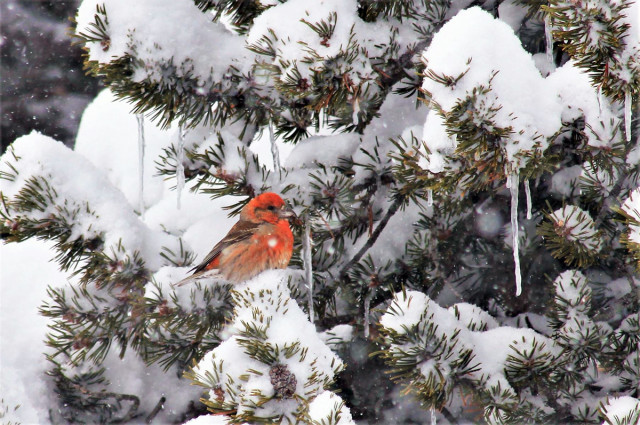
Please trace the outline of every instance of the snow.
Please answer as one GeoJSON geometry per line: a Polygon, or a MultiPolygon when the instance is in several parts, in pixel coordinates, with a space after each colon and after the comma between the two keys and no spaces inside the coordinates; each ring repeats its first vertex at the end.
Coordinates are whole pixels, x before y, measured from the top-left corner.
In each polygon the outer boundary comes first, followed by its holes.
{"type": "MultiPolygon", "coordinates": [[[[132,257],[135,251],[140,252],[148,268],[155,269],[162,265],[162,260],[158,255],[164,246],[176,250],[178,240],[162,232],[151,231],[134,212],[131,206],[120,190],[113,186],[105,176],[81,155],[48,137],[36,132],[15,140],[11,147],[12,153],[17,156],[21,172],[15,181],[0,180],[0,191],[9,199],[14,198],[25,185],[31,176],[40,176],[46,179],[48,184],[56,190],[51,205],[44,211],[33,210],[22,214],[34,220],[44,219],[53,214],[60,214],[67,216],[71,229],[70,242],[79,238],[90,240],[99,236],[103,238],[105,249],[115,248],[121,245],[127,254],[132,257]]],[[[135,167],[130,172],[135,180],[135,167]]]]}
{"type": "MultiPolygon", "coordinates": [[[[181,417],[185,406],[192,402],[197,402],[202,392],[200,388],[193,386],[189,380],[182,377],[182,370],[176,367],[166,371],[157,363],[148,366],[133,349],[128,349],[123,358],[119,357],[119,348],[116,343],[112,348],[102,364],[106,367],[105,376],[110,383],[109,390],[117,393],[134,394],[140,397],[140,405],[139,409],[143,412],[149,412],[155,407],[162,397],[166,397],[161,409],[155,420],[159,423],[170,423],[181,417]]],[[[74,368],[70,368],[68,374],[73,374],[74,368]]],[[[86,364],[79,368],[85,368],[86,364]]]]}
{"type": "Polygon", "coordinates": [[[166,301],[166,306],[170,309],[177,309],[183,313],[201,315],[207,310],[216,312],[223,316],[229,312],[229,294],[230,285],[220,277],[205,275],[195,283],[181,286],[173,285],[191,274],[190,267],[165,266],[156,272],[152,277],[152,283],[145,286],[145,298],[166,301]]]}
{"type": "MultiPolygon", "coordinates": [[[[154,275],[166,294],[171,292],[170,285],[186,275],[188,268],[167,267],[159,254],[165,247],[176,253],[181,252],[177,237],[183,235],[185,251],[192,244],[203,257],[233,224],[222,207],[234,202],[228,197],[214,200],[186,191],[183,195],[183,210],[177,210],[170,184],[151,172],[144,174],[145,203],[149,208],[145,216],[146,224],[133,210],[138,204],[139,177],[137,147],[138,128],[136,118],[125,103],[117,102],[109,90],[104,90],[86,110],[74,152],[48,137],[34,132],[15,141],[11,148],[19,158],[20,175],[14,181],[0,180],[0,190],[10,201],[31,175],[43,175],[57,191],[56,202],[69,208],[88,204],[95,216],[82,211],[72,222],[73,238],[105,234],[105,249],[121,242],[127,254],[140,250],[150,272],[158,270],[154,275]]],[[[41,242],[31,241],[1,247],[2,271],[2,375],[2,398],[11,411],[17,404],[22,405],[10,416],[24,423],[46,423],[50,419],[48,409],[58,401],[46,398],[52,391],[42,373],[51,366],[41,354],[46,349],[43,343],[38,349],[37,342],[45,338],[47,320],[37,315],[36,308],[46,300],[45,284],[62,285],[66,280],[55,264],[46,261],[54,255],[41,242]],[[28,257],[38,268],[26,268],[18,257],[28,257]],[[21,292],[30,287],[34,287],[19,296],[9,288],[20,288],[21,292]],[[16,351],[7,352],[5,341],[10,341],[16,351]],[[21,312],[11,315],[12,308],[7,302],[21,312]],[[7,327],[6,319],[11,319],[13,326],[7,327]]],[[[109,390],[130,392],[141,396],[141,409],[152,410],[163,395],[167,398],[156,420],[173,422],[190,401],[197,401],[200,392],[174,370],[165,373],[158,365],[148,367],[129,349],[123,361],[117,355],[118,347],[113,346],[105,362],[107,379],[110,383],[109,390]]],[[[145,128],[147,139],[144,168],[150,170],[161,151],[175,139],[175,131],[161,130],[152,123],[145,128]]],[[[210,302],[205,306],[201,290],[185,287],[174,299],[186,310],[216,306],[210,302]]],[[[10,154],[3,157],[3,171],[13,159],[10,154]]],[[[28,213],[34,218],[48,215],[48,211],[28,213]]],[[[191,141],[207,132],[194,132],[191,141]]],[[[151,284],[147,288],[150,294],[157,288],[151,284]]],[[[66,365],[70,374],[75,370],[66,365]]]]}
{"type": "MultiPolygon", "coordinates": [[[[268,61],[282,68],[283,74],[291,73],[294,68],[300,72],[301,77],[311,81],[313,74],[323,68],[327,59],[336,58],[354,49],[357,43],[367,48],[370,56],[376,56],[376,45],[388,43],[388,36],[391,32],[391,26],[385,22],[367,23],[359,18],[357,12],[358,5],[356,0],[322,0],[311,3],[305,0],[291,0],[268,9],[256,18],[247,36],[247,45],[260,47],[275,52],[275,59],[263,55],[260,60],[268,61]],[[317,33],[311,26],[323,22],[333,27],[331,34],[317,33]],[[284,20],[288,25],[274,25],[284,20]]],[[[374,71],[366,56],[362,55],[350,64],[344,62],[345,70],[356,87],[372,79],[374,71]]]]}
{"type": "MultiPolygon", "coordinates": [[[[139,168],[138,157],[134,153],[137,147],[138,122],[135,115],[131,113],[131,106],[122,101],[118,101],[109,89],[104,89],[98,95],[86,108],[81,119],[74,151],[82,155],[107,176],[110,182],[122,192],[132,206],[138,207],[140,187],[138,174],[132,171],[139,168]]],[[[164,183],[161,178],[154,177],[155,161],[165,147],[171,143],[171,132],[162,130],[149,121],[144,129],[146,138],[144,161],[144,169],[148,170],[144,176],[144,198],[146,208],[162,199],[164,183]]]]}
{"type": "Polygon", "coordinates": [[[397,292],[392,302],[380,319],[380,323],[387,331],[391,331],[391,341],[394,334],[404,335],[409,331],[413,333],[409,341],[396,346],[392,341],[389,348],[399,356],[416,354],[417,367],[426,379],[431,373],[439,381],[446,378],[448,373],[453,369],[450,365],[464,350],[472,350],[473,357],[472,364],[478,367],[477,371],[469,373],[466,377],[484,382],[486,390],[499,384],[503,391],[508,391],[515,397],[515,393],[504,374],[508,355],[516,355],[516,348],[520,351],[532,349],[535,341],[539,344],[537,349],[553,354],[559,354],[559,349],[552,340],[530,329],[517,328],[506,326],[497,326],[493,320],[486,320],[487,314],[475,306],[460,304],[447,310],[441,307],[424,294],[416,291],[397,292]],[[456,340],[448,342],[452,349],[452,356],[431,357],[429,349],[431,345],[424,330],[429,329],[430,324],[438,325],[434,328],[435,340],[448,340],[458,332],[456,340]],[[481,326],[483,322],[487,324],[487,331],[481,326]],[[470,323],[480,324],[475,329],[470,323]]]}
{"type": "MultiPolygon", "coordinates": [[[[476,99],[468,113],[473,113],[474,123],[490,132],[496,128],[511,129],[510,133],[500,140],[500,147],[512,170],[524,167],[527,162],[527,154],[543,152],[564,121],[570,122],[584,116],[588,144],[597,148],[609,148],[620,141],[619,120],[609,102],[604,108],[599,102],[597,91],[591,84],[588,73],[579,69],[573,61],[569,61],[545,78],[540,74],[531,55],[524,50],[514,32],[505,22],[496,19],[479,8],[473,7],[459,13],[438,32],[422,57],[427,67],[426,72],[456,80],[448,85],[426,77],[422,87],[430,95],[430,99],[446,113],[450,112],[456,104],[472,96],[473,90],[481,86],[492,88],[487,94],[476,94],[476,99]],[[458,53],[454,56],[450,55],[451,50],[458,53]],[[489,111],[494,106],[497,110],[489,111]]],[[[434,111],[426,118],[422,137],[425,147],[420,165],[434,174],[457,168],[454,154],[457,144],[455,134],[448,132],[442,116],[434,111]]]]}
{"type": "Polygon", "coordinates": [[[422,140],[426,143],[430,153],[421,156],[419,164],[422,168],[426,169],[435,174],[439,173],[448,168],[455,168],[455,165],[450,163],[449,157],[454,153],[457,142],[455,135],[447,135],[443,117],[433,112],[428,114],[425,122],[422,136],[422,140]]]}
{"type": "Polygon", "coordinates": [[[250,53],[244,47],[244,38],[228,31],[223,23],[212,22],[211,17],[198,9],[194,2],[167,0],[137,0],[133,2],[126,0],[84,0],[78,9],[77,18],[77,33],[89,32],[94,21],[97,6],[105,6],[108,22],[106,31],[110,40],[106,46],[99,41],[88,42],[89,59],[104,64],[108,64],[127,55],[136,58],[133,80],[139,82],[147,79],[153,82],[164,83],[164,70],[167,63],[172,63],[179,77],[195,77],[203,85],[208,82],[221,80],[231,65],[243,71],[252,62],[250,53]]]}
{"type": "Polygon", "coordinates": [[[515,351],[513,347],[517,347],[521,351],[524,349],[532,349],[534,339],[539,342],[546,342],[548,350],[553,346],[551,340],[541,335],[530,329],[516,328],[503,326],[480,333],[470,332],[470,341],[466,343],[472,347],[475,355],[474,361],[480,364],[480,371],[473,374],[477,377],[484,375],[488,377],[487,388],[498,383],[506,389],[511,387],[504,374],[506,362],[509,355],[515,355],[515,351]],[[487,344],[486,341],[491,341],[491,344],[487,344]]]}
{"type": "Polygon", "coordinates": [[[527,15],[527,8],[520,4],[519,4],[517,0],[507,0],[500,3],[498,7],[498,12],[499,18],[510,26],[514,31],[518,31],[521,27],[523,21],[527,15]]]}
{"type": "Polygon", "coordinates": [[[354,329],[353,325],[338,325],[328,330],[323,332],[322,331],[319,335],[323,342],[328,345],[333,346],[338,346],[349,342],[353,339],[354,335],[354,329]]]}
{"type": "Polygon", "coordinates": [[[392,304],[384,315],[380,319],[379,323],[386,328],[391,330],[399,334],[404,334],[413,326],[418,324],[425,309],[425,307],[430,301],[429,297],[423,293],[415,291],[408,291],[402,296],[396,295],[392,304]]]}
{"type": "Polygon", "coordinates": [[[357,147],[360,141],[359,135],[352,133],[344,133],[330,136],[312,136],[297,143],[288,156],[284,164],[286,168],[292,168],[296,167],[305,168],[311,168],[318,164],[337,164],[339,158],[343,157],[350,156],[357,147]]]}
{"type": "Polygon", "coordinates": [[[603,245],[599,232],[595,229],[595,224],[589,213],[574,205],[567,205],[554,211],[550,216],[556,227],[556,232],[568,241],[572,242],[586,250],[595,253],[599,252],[603,245]]]}
{"type": "MultiPolygon", "coordinates": [[[[273,155],[270,137],[267,137],[264,132],[257,132],[249,147],[250,151],[257,156],[260,164],[264,166],[267,170],[271,171],[276,170],[273,161],[273,155]]],[[[279,156],[279,160],[280,164],[285,163],[295,147],[299,146],[300,142],[295,145],[288,143],[284,143],[283,139],[278,137],[274,134],[275,141],[279,156]]]]}
{"type": "Polygon", "coordinates": [[[478,232],[482,236],[489,239],[493,238],[499,235],[502,231],[504,223],[504,219],[501,210],[493,206],[478,205],[475,210],[475,220],[474,227],[478,232]]]}
{"type": "MultiPolygon", "coordinates": [[[[233,295],[235,302],[234,317],[227,330],[230,336],[201,360],[194,369],[197,379],[211,389],[218,387],[224,389],[224,404],[237,409],[238,414],[249,413],[261,417],[281,415],[289,419],[298,407],[298,401],[294,398],[275,398],[274,390],[269,373],[274,364],[281,364],[296,377],[295,394],[303,399],[312,399],[323,392],[324,388],[332,382],[337,372],[343,368],[342,362],[321,339],[314,327],[297,303],[289,297],[286,282],[288,272],[281,270],[273,270],[264,272],[252,279],[234,287],[233,295]],[[245,340],[257,340],[266,345],[274,360],[266,363],[256,354],[246,348],[245,340]],[[252,327],[260,329],[265,338],[257,337],[252,327]],[[291,354],[287,354],[288,349],[292,349],[291,354]]],[[[215,401],[218,396],[212,392],[210,400],[215,401]]]]}
{"type": "Polygon", "coordinates": [[[628,238],[631,243],[640,243],[640,188],[633,190],[629,196],[624,202],[620,208],[630,217],[632,221],[629,225],[629,229],[628,238]]]}
{"type": "MultiPolygon", "coordinates": [[[[208,414],[210,415],[202,415],[188,421],[183,424],[184,425],[230,425],[230,419],[224,416],[218,415],[208,414]]],[[[243,423],[239,425],[244,425],[243,423]]]]}
{"type": "Polygon", "coordinates": [[[49,422],[49,408],[57,402],[44,373],[53,366],[46,359],[44,353],[48,351],[44,342],[50,320],[38,314],[38,309],[47,297],[47,284],[55,287],[62,286],[66,281],[66,277],[51,260],[55,255],[52,243],[32,239],[19,243],[8,244],[0,243],[0,323],[0,391],[3,405],[8,408],[9,413],[2,418],[4,423],[44,424],[49,422]],[[20,407],[14,411],[15,405],[20,407]]]}
{"type": "Polygon", "coordinates": [[[617,279],[613,280],[607,283],[606,289],[607,295],[616,299],[623,299],[627,294],[631,293],[632,289],[632,284],[639,281],[634,277],[624,277],[617,279]]]}
{"type": "Polygon", "coordinates": [[[449,311],[455,314],[456,318],[470,330],[474,331],[479,330],[484,330],[493,329],[499,326],[498,322],[491,315],[475,305],[467,303],[458,303],[448,308],[449,311]]]}
{"type": "Polygon", "coordinates": [[[575,166],[565,167],[558,171],[552,175],[550,192],[561,197],[570,197],[579,192],[579,181],[583,170],[581,165],[573,165],[575,166]]]}
{"type": "MultiPolygon", "coordinates": [[[[203,150],[216,144],[217,134],[207,128],[164,130],[131,114],[129,105],[115,102],[112,94],[105,90],[85,113],[75,152],[35,132],[17,141],[13,149],[21,158],[21,175],[16,182],[0,181],[4,196],[14,196],[30,174],[44,174],[63,198],[86,202],[97,216],[80,215],[74,223],[74,237],[89,237],[104,233],[109,247],[122,241],[128,253],[141,250],[154,282],[147,286],[147,297],[159,290],[176,295],[171,301],[192,310],[208,307],[199,288],[169,286],[186,275],[189,267],[174,267],[159,257],[162,248],[193,250],[200,260],[233,224],[222,207],[233,202],[228,198],[214,200],[192,193],[182,171],[191,165],[182,148],[203,150]],[[178,207],[169,195],[169,184],[151,171],[160,152],[178,141],[178,207]]],[[[561,121],[585,117],[587,142],[591,148],[607,148],[620,141],[619,121],[607,99],[599,98],[588,77],[570,61],[544,79],[536,67],[536,60],[526,53],[512,30],[519,29],[527,9],[509,0],[498,5],[502,23],[476,7],[460,12],[435,37],[423,56],[432,71],[456,76],[470,69],[457,83],[447,88],[425,79],[434,101],[447,110],[480,84],[491,84],[493,90],[484,100],[500,107],[494,120],[497,126],[514,128],[501,146],[510,163],[506,171],[512,197],[511,222],[516,278],[520,280],[518,242],[518,172],[526,164],[525,151],[542,151],[561,127],[561,121]]],[[[296,394],[309,403],[309,416],[318,422],[340,410],[340,425],[354,422],[339,396],[324,389],[343,364],[332,351],[355,337],[353,325],[341,325],[317,335],[310,307],[311,323],[286,290],[287,271],[272,271],[234,288],[237,305],[234,319],[222,334],[229,338],[197,364],[197,372],[219,374],[229,401],[239,404],[238,412],[256,409],[265,415],[296,411],[300,400],[271,400],[258,408],[259,394],[269,397],[275,394],[269,378],[270,367],[248,353],[240,335],[251,322],[264,328],[268,343],[281,348],[278,359],[297,377],[296,394]],[[281,353],[296,343],[308,350],[302,362],[281,353]],[[317,371],[319,382],[302,380],[317,371]]],[[[179,76],[194,76],[204,85],[224,78],[231,65],[247,71],[255,58],[247,52],[244,36],[235,35],[196,8],[192,1],[150,0],[84,0],[78,15],[80,32],[92,22],[97,4],[106,4],[110,41],[107,51],[98,42],[89,44],[89,57],[104,64],[132,53],[140,62],[132,79],[165,82],[160,65],[172,57],[179,76]]],[[[363,134],[315,135],[292,147],[275,138],[272,122],[252,140],[240,140],[238,128],[231,125],[219,130],[224,141],[225,172],[242,173],[247,168],[243,150],[249,145],[265,167],[278,170],[282,159],[286,179],[273,172],[268,183],[302,183],[308,191],[308,174],[327,164],[328,170],[346,156],[354,159],[355,183],[389,169],[393,162],[386,156],[394,149],[388,138],[418,138],[426,143],[420,165],[433,173],[457,170],[455,158],[456,136],[448,133],[442,117],[397,94],[390,94],[363,134]],[[383,161],[369,170],[366,152],[378,148],[383,161]]],[[[43,402],[51,396],[41,375],[48,365],[34,342],[44,338],[46,319],[32,320],[16,313],[33,310],[46,296],[38,278],[46,275],[48,283],[65,282],[55,266],[24,270],[18,258],[28,257],[37,265],[52,254],[32,241],[0,248],[3,259],[16,262],[2,268],[2,395],[9,408],[22,403],[15,420],[42,424],[49,418],[43,402]],[[6,355],[7,340],[22,349],[6,355]],[[6,286],[5,272],[15,283],[25,279],[21,286],[6,286]]],[[[247,37],[249,43],[262,43],[267,36],[276,45],[274,63],[288,73],[296,65],[307,77],[323,67],[326,59],[337,57],[353,47],[350,37],[367,48],[372,58],[381,51],[375,44],[386,39],[397,23],[391,20],[370,24],[359,19],[357,0],[268,1],[272,7],[257,17],[247,37]],[[332,35],[324,40],[306,24],[332,20],[332,11],[339,17],[332,35]],[[313,59],[306,64],[299,60],[301,45],[313,59]]],[[[552,343],[532,330],[503,326],[477,306],[462,303],[445,310],[423,293],[410,291],[398,295],[381,320],[382,326],[401,334],[420,323],[438,323],[437,336],[446,337],[460,331],[458,350],[471,349],[481,369],[471,377],[488,376],[487,387],[499,383],[509,390],[503,366],[514,347],[530,349],[535,338],[553,351],[552,343]]],[[[120,360],[116,346],[106,359],[107,377],[117,391],[144,395],[142,409],[150,410],[164,394],[170,394],[159,417],[163,421],[196,397],[199,390],[178,378],[176,369],[166,374],[154,366],[147,368],[131,350],[120,360]]],[[[369,253],[380,266],[403,255],[407,235],[411,235],[423,209],[414,204],[394,214],[369,253]]],[[[597,251],[602,244],[589,214],[572,205],[553,213],[571,241],[586,241],[586,249],[597,251]]],[[[551,191],[562,196],[570,196],[584,167],[577,166],[554,174],[551,191]]],[[[575,274],[563,274],[556,282],[556,294],[578,305],[584,296],[575,274]]],[[[483,213],[478,225],[484,237],[495,237],[503,221],[499,211],[483,213]]],[[[373,71],[368,59],[361,59],[349,73],[353,83],[366,85],[373,71]]],[[[374,212],[381,217],[390,209],[389,188],[380,185],[373,200],[374,212]]],[[[310,221],[306,221],[306,278],[312,295],[310,221]]],[[[623,297],[634,288],[620,279],[606,286],[615,297],[623,297]]],[[[624,203],[622,208],[640,222],[637,190],[624,203]]],[[[223,425],[229,418],[207,415],[188,422],[192,425],[223,425]]],[[[451,370],[429,358],[418,365],[423,374],[451,370]]],[[[352,98],[353,122],[360,122],[364,107],[357,96],[352,98]]],[[[630,240],[640,244],[640,226],[631,223],[630,240]]],[[[368,329],[372,289],[365,300],[365,333],[368,329]]],[[[364,241],[346,247],[345,258],[351,258],[363,245],[364,241]]],[[[532,215],[529,182],[525,181],[528,219],[532,215]]],[[[575,317],[562,330],[569,335],[576,330],[575,317]]],[[[247,176],[251,183],[263,183],[259,171],[247,176]]],[[[630,126],[630,100],[625,106],[625,126],[630,126]]],[[[451,10],[467,7],[468,1],[457,1],[451,10]]],[[[427,206],[433,205],[433,192],[428,190],[427,206]]],[[[627,404],[611,399],[616,409],[627,404]]],[[[201,286],[211,288],[217,285],[206,282],[201,286]]]]}
{"type": "Polygon", "coordinates": [[[614,53],[613,58],[618,64],[611,69],[611,74],[622,81],[627,85],[633,83],[633,78],[637,83],[638,75],[638,71],[637,64],[640,63],[640,5],[638,1],[632,1],[628,3],[628,7],[623,10],[622,15],[618,24],[627,25],[627,29],[624,34],[623,39],[623,45],[619,52],[614,53]]]}
{"type": "MultiPolygon", "coordinates": [[[[153,230],[183,237],[186,249],[190,248],[201,257],[207,254],[214,244],[224,236],[236,219],[230,219],[223,207],[236,202],[238,198],[226,197],[213,200],[192,192],[193,183],[185,183],[185,189],[181,195],[181,209],[177,209],[175,195],[171,188],[173,183],[153,172],[158,157],[179,138],[179,128],[162,130],[152,122],[148,121],[144,125],[145,141],[144,169],[148,171],[144,175],[145,223],[153,230]]],[[[106,175],[111,183],[123,193],[131,206],[138,206],[140,189],[139,174],[133,171],[139,167],[138,158],[133,154],[139,129],[136,115],[131,113],[129,105],[116,99],[109,89],[104,89],[87,108],[82,118],[75,149],[106,175]]],[[[198,127],[185,135],[185,147],[192,149],[198,146],[201,151],[213,143],[215,138],[210,129],[198,127]]],[[[227,145],[234,146],[234,127],[224,127],[223,131],[227,145]]]]}
{"type": "MultiPolygon", "coordinates": [[[[402,257],[405,253],[405,249],[406,235],[414,234],[415,228],[415,224],[419,219],[423,209],[419,204],[410,203],[403,208],[398,210],[389,220],[372,247],[367,251],[367,255],[370,255],[377,260],[377,264],[382,265],[388,262],[402,257]]],[[[391,205],[391,199],[386,199],[380,206],[382,215],[386,214],[391,205]]],[[[361,247],[366,242],[363,237],[359,242],[348,251],[352,255],[359,251],[361,247]]]]}
{"type": "Polygon", "coordinates": [[[236,197],[227,197],[212,199],[205,195],[199,194],[192,191],[193,183],[187,183],[181,197],[181,209],[176,208],[175,191],[171,191],[169,187],[165,187],[164,198],[150,207],[145,214],[145,222],[151,229],[159,231],[163,230],[177,236],[182,236],[182,238],[193,251],[203,256],[207,254],[214,244],[224,236],[237,219],[228,217],[228,212],[222,208],[240,200],[236,197]]]}
{"type": "MultiPolygon", "coordinates": [[[[443,26],[423,55],[423,60],[427,65],[427,71],[455,78],[460,77],[455,84],[444,85],[425,77],[422,87],[443,110],[450,111],[459,100],[468,97],[472,90],[480,85],[491,86],[492,90],[485,96],[488,105],[502,106],[491,119],[495,126],[514,130],[502,142],[506,158],[515,169],[526,165],[526,160],[518,154],[523,151],[545,150],[548,140],[561,126],[560,118],[561,105],[553,89],[540,74],[530,54],[523,49],[518,38],[507,24],[495,18],[476,6],[462,11],[443,26]],[[456,52],[455,56],[450,55],[452,51],[456,52]]],[[[442,151],[441,147],[451,143],[427,137],[434,132],[442,137],[445,132],[427,128],[432,125],[442,125],[436,119],[431,125],[429,117],[422,137],[431,153],[442,151]]]]}
{"type": "Polygon", "coordinates": [[[590,297],[591,293],[591,289],[587,285],[586,277],[580,272],[575,270],[567,270],[559,275],[554,281],[556,297],[560,297],[567,303],[574,306],[577,306],[584,303],[583,300],[586,297],[590,297]]]}
{"type": "Polygon", "coordinates": [[[606,425],[609,423],[630,425],[637,424],[640,420],[640,400],[629,396],[624,396],[620,397],[609,397],[601,409],[604,414],[605,420],[602,425],[606,425]],[[629,421],[624,419],[629,418],[629,421]]]}
{"type": "Polygon", "coordinates": [[[615,109],[606,97],[599,97],[597,88],[592,85],[588,73],[580,69],[574,61],[570,60],[547,77],[546,81],[555,92],[563,106],[561,117],[563,121],[570,122],[584,116],[585,121],[585,133],[587,137],[587,143],[591,146],[598,148],[610,147],[622,141],[619,130],[620,120],[614,113],[615,109]]]}
{"type": "MultiPolygon", "coordinates": [[[[422,136],[422,128],[429,111],[423,107],[416,108],[414,100],[395,93],[390,93],[386,97],[378,112],[379,116],[374,118],[366,128],[362,136],[362,142],[358,150],[353,153],[353,161],[357,164],[368,164],[372,161],[364,152],[371,152],[375,149],[382,160],[381,164],[376,164],[373,173],[381,174],[384,169],[391,167],[391,160],[387,155],[396,149],[393,144],[388,141],[392,138],[396,139],[400,137],[408,142],[414,138],[420,140],[422,136]]],[[[358,182],[372,175],[372,171],[364,167],[356,166],[354,180],[358,182]]]]}
{"type": "Polygon", "coordinates": [[[309,405],[309,417],[315,423],[339,425],[356,425],[352,418],[349,409],[344,403],[340,397],[334,393],[329,391],[324,391],[315,398],[309,405]],[[339,415],[339,419],[336,423],[330,419],[336,417],[337,412],[339,415]]]}

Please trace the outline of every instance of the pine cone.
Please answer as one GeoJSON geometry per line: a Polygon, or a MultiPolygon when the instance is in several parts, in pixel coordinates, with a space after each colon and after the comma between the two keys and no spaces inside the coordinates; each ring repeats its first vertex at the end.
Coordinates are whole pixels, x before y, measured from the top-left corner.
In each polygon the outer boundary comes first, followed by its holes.
{"type": "Polygon", "coordinates": [[[285,399],[292,398],[295,392],[297,383],[295,375],[289,371],[286,365],[280,364],[276,364],[269,370],[269,375],[271,380],[271,384],[273,385],[276,397],[285,399]]]}

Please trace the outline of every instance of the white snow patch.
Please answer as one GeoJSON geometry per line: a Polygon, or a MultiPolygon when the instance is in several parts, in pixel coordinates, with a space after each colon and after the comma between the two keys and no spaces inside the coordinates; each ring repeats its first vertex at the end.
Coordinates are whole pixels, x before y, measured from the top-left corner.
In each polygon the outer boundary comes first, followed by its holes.
{"type": "MultiPolygon", "coordinates": [[[[58,208],[63,207],[77,212],[70,223],[72,232],[68,240],[73,240],[81,237],[88,240],[101,236],[107,249],[121,244],[130,256],[136,251],[140,252],[148,268],[153,270],[159,268],[163,261],[159,254],[164,246],[176,250],[177,240],[162,232],[153,232],[141,222],[122,193],[112,185],[102,173],[83,157],[55,140],[36,132],[17,139],[11,146],[11,153],[18,157],[20,173],[14,181],[0,180],[0,191],[9,199],[13,198],[27,183],[26,179],[35,176],[42,176],[56,191],[54,199],[45,211],[29,211],[30,219],[43,219],[52,214],[58,214],[58,208]],[[94,213],[87,212],[87,207],[94,213]]],[[[7,152],[2,158],[11,158],[7,152]]],[[[135,176],[135,167],[131,174],[135,176]]]]}
{"type": "Polygon", "coordinates": [[[606,419],[601,425],[606,425],[610,423],[618,424],[637,424],[640,419],[640,400],[629,396],[624,396],[620,397],[609,397],[601,410],[606,419]],[[629,416],[630,421],[622,421],[629,416]]]}
{"type": "Polygon", "coordinates": [[[20,243],[0,244],[0,393],[9,413],[2,418],[4,423],[49,423],[49,408],[58,401],[49,387],[45,373],[53,365],[46,360],[44,353],[48,350],[44,342],[50,321],[38,313],[38,309],[47,297],[47,285],[62,286],[66,281],[66,277],[51,260],[55,255],[52,243],[31,239],[20,243]]]}
{"type": "MultiPolygon", "coordinates": [[[[480,85],[487,87],[491,84],[492,90],[487,94],[482,96],[487,105],[500,106],[491,120],[495,126],[514,130],[502,140],[505,156],[514,168],[520,168],[526,163],[525,159],[516,156],[523,151],[544,150],[548,145],[548,139],[561,127],[560,116],[562,108],[553,87],[547,84],[536,67],[533,58],[523,49],[519,39],[505,22],[495,19],[488,13],[477,7],[462,11],[443,26],[422,56],[428,71],[458,79],[455,83],[448,85],[440,84],[429,78],[424,78],[423,87],[444,111],[450,111],[458,101],[470,95],[472,90],[480,85]],[[453,50],[457,55],[451,56],[453,50]]],[[[450,146],[450,142],[444,142],[427,137],[435,132],[442,136],[445,132],[428,129],[432,125],[441,125],[437,120],[428,119],[424,133],[423,139],[432,153],[438,151],[440,146],[450,146]]]]}
{"type": "MultiPolygon", "coordinates": [[[[85,110],[79,127],[74,150],[85,157],[97,168],[103,171],[113,185],[121,190],[131,205],[137,208],[140,186],[136,171],[139,166],[137,156],[133,154],[136,149],[138,137],[138,127],[136,116],[131,113],[131,106],[122,101],[118,101],[109,89],[103,89],[85,110]]],[[[162,199],[164,183],[162,177],[154,176],[155,162],[165,146],[166,148],[171,142],[171,132],[163,130],[148,120],[145,129],[144,181],[144,201],[147,208],[162,199]]]]}
{"type": "Polygon", "coordinates": [[[77,34],[89,31],[94,20],[97,6],[105,6],[108,22],[106,31],[109,37],[109,44],[104,46],[100,41],[88,42],[89,58],[105,65],[128,54],[137,59],[133,80],[138,82],[148,79],[154,82],[164,82],[163,67],[168,63],[172,63],[178,76],[193,76],[203,83],[209,80],[220,81],[231,65],[246,71],[251,63],[252,54],[244,48],[244,37],[234,34],[227,29],[223,23],[213,22],[210,14],[203,13],[192,1],[158,0],[84,0],[78,9],[77,18],[77,34]]]}
{"type": "Polygon", "coordinates": [[[310,419],[316,423],[330,423],[336,425],[355,425],[348,408],[340,397],[331,391],[324,391],[313,400],[309,406],[309,413],[310,419]],[[336,423],[330,419],[335,417],[337,412],[340,418],[336,423]]]}

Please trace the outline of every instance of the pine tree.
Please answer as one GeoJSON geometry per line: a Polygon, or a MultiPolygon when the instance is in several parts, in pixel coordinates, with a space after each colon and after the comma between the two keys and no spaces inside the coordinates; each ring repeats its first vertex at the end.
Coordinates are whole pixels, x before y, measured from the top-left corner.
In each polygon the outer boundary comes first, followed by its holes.
{"type": "MultiPolygon", "coordinates": [[[[640,233],[638,119],[640,84],[639,6],[631,1],[561,1],[455,2],[448,0],[340,0],[308,1],[165,0],[84,0],[78,12],[74,36],[85,49],[85,69],[104,80],[113,96],[129,102],[138,124],[138,145],[127,146],[121,158],[140,158],[140,177],[128,169],[134,187],[117,179],[107,158],[83,144],[72,151],[37,133],[16,140],[0,163],[1,233],[7,243],[37,238],[55,241],[57,264],[71,276],[68,288],[52,288],[40,311],[53,323],[47,339],[50,377],[60,404],[51,407],[54,422],[122,422],[159,420],[176,423],[300,423],[345,425],[362,418],[372,423],[480,422],[495,423],[636,423],[640,415],[640,233]],[[237,286],[212,278],[174,289],[200,254],[188,242],[202,227],[192,227],[212,205],[224,205],[233,217],[250,198],[266,190],[281,193],[298,213],[295,254],[287,271],[268,272],[237,286]],[[126,370],[147,371],[153,392],[132,384],[126,370]],[[151,172],[173,184],[173,192],[150,193],[151,172]],[[186,387],[191,382],[205,389],[202,399],[186,387]],[[267,143],[270,155],[257,154],[259,143],[267,143]]],[[[106,137],[96,125],[87,127],[99,150],[121,145],[117,125],[104,115],[106,137]]]]}

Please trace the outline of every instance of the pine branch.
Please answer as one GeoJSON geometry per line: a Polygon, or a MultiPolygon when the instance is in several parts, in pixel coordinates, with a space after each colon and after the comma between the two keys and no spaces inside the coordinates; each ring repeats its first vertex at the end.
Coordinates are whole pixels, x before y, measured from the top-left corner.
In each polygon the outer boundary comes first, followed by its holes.
{"type": "Polygon", "coordinates": [[[366,253],[374,244],[388,223],[391,218],[398,210],[405,200],[404,196],[397,196],[394,200],[387,212],[362,248],[356,254],[341,270],[339,274],[340,279],[345,279],[349,270],[362,259],[362,258],[366,253]]]}
{"type": "Polygon", "coordinates": [[[145,423],[150,424],[163,407],[163,405],[166,401],[166,397],[162,396],[154,408],[145,419],[145,423]]]}
{"type": "Polygon", "coordinates": [[[619,196],[622,191],[624,187],[624,184],[628,177],[633,174],[638,172],[639,167],[637,165],[630,169],[626,167],[623,167],[619,175],[618,179],[609,193],[609,195],[603,200],[602,205],[595,220],[594,220],[596,229],[598,229],[602,223],[606,215],[609,210],[608,204],[612,202],[619,202],[620,197],[619,196]]]}

